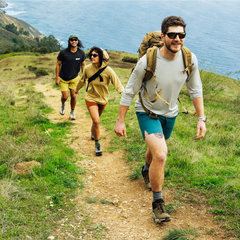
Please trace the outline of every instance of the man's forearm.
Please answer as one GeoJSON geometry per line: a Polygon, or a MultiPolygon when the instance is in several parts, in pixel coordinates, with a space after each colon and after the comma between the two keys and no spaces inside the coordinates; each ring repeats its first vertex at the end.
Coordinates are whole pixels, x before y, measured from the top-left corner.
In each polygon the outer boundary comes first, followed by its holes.
{"type": "Polygon", "coordinates": [[[204,108],[203,99],[202,97],[198,97],[192,100],[196,111],[199,118],[200,117],[204,117],[204,108]]]}
{"type": "MultiPolygon", "coordinates": [[[[199,98],[196,98],[192,100],[197,113],[198,117],[204,117],[204,109],[203,98],[201,97],[197,97],[199,98]]],[[[206,128],[205,121],[202,120],[197,122],[197,130],[196,137],[197,135],[196,139],[200,139],[204,137],[206,132],[206,128]]]]}
{"type": "Polygon", "coordinates": [[[58,65],[57,64],[55,69],[56,77],[57,79],[59,76],[60,66],[58,65]]]}
{"type": "Polygon", "coordinates": [[[127,112],[127,111],[129,108],[129,106],[125,106],[121,105],[119,107],[119,111],[118,115],[117,122],[122,123],[124,122],[125,116],[127,112]]]}
{"type": "Polygon", "coordinates": [[[114,130],[116,134],[120,137],[123,137],[121,136],[127,137],[126,128],[125,124],[124,123],[124,119],[126,114],[129,107],[130,106],[126,106],[120,105],[119,107],[119,111],[117,120],[114,130]]]}

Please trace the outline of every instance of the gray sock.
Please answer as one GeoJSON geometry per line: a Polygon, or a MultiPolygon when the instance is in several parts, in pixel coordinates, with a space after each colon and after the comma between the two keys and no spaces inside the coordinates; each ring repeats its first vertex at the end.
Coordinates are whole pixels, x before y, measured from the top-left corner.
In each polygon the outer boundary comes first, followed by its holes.
{"type": "Polygon", "coordinates": [[[143,168],[143,171],[148,171],[150,166],[146,161],[145,164],[143,168]]]}
{"type": "Polygon", "coordinates": [[[153,194],[153,201],[157,200],[158,199],[162,199],[162,190],[157,192],[153,191],[152,190],[153,194]]]}

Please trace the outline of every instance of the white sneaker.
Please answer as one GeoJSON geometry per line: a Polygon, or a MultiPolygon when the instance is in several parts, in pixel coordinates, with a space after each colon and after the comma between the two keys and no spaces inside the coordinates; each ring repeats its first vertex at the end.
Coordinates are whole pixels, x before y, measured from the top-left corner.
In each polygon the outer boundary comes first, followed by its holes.
{"type": "Polygon", "coordinates": [[[71,120],[75,120],[76,118],[73,110],[72,112],[71,110],[70,115],[71,120]]]}
{"type": "Polygon", "coordinates": [[[65,114],[65,107],[66,103],[64,103],[63,105],[62,103],[60,110],[60,114],[63,115],[65,114]]]}

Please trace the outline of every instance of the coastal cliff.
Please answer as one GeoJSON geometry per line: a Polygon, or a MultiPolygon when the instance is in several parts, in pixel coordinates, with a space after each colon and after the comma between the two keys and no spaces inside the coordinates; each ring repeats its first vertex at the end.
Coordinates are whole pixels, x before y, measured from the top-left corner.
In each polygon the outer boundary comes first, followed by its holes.
{"type": "MultiPolygon", "coordinates": [[[[17,45],[19,46],[23,45],[30,46],[34,45],[34,47],[37,43],[34,39],[36,38],[41,39],[45,37],[44,35],[27,23],[21,20],[7,15],[4,11],[0,9],[0,52],[4,50],[4,49],[11,48],[17,45]],[[17,28],[17,31],[22,30],[28,34],[24,35],[20,34],[16,35],[14,32],[8,31],[7,32],[6,25],[10,25],[10,24],[17,28]]],[[[0,0],[0,8],[3,8],[8,6],[8,5],[5,1],[0,0]]]]}
{"type": "Polygon", "coordinates": [[[5,2],[1,0],[0,1],[0,8],[4,8],[8,6],[9,5],[5,2]]]}
{"type": "Polygon", "coordinates": [[[23,21],[19,19],[9,16],[6,14],[1,10],[0,11],[0,23],[3,27],[9,24],[13,24],[12,23],[16,26],[18,30],[21,28],[25,29],[24,30],[29,32],[29,37],[33,39],[36,38],[40,38],[40,39],[44,37],[44,35],[42,34],[37,30],[30,25],[23,21]]]}

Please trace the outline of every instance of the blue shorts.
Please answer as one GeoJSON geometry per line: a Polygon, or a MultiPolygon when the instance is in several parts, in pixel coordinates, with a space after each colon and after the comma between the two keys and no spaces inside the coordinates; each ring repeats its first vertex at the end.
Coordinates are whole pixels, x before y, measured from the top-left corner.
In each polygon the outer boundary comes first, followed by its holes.
{"type": "Polygon", "coordinates": [[[157,133],[163,133],[166,140],[170,137],[174,127],[176,119],[177,116],[173,118],[168,118],[158,115],[159,119],[153,119],[149,118],[147,114],[144,112],[136,112],[141,132],[142,132],[143,139],[145,139],[145,130],[148,134],[157,133]]]}

